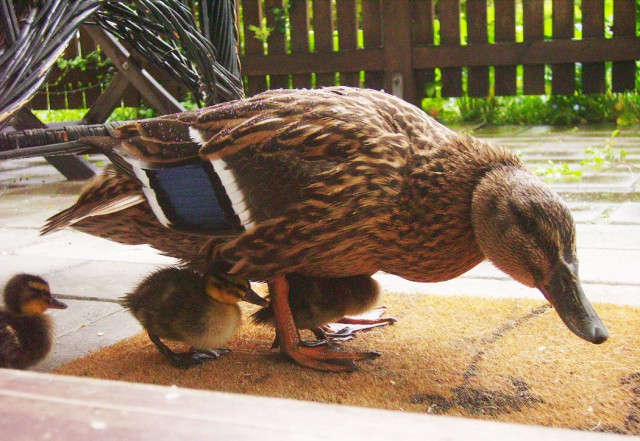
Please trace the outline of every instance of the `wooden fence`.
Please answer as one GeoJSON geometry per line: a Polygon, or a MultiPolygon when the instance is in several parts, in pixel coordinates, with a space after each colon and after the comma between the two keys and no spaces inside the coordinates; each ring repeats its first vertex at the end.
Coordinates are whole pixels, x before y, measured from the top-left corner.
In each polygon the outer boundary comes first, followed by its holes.
{"type": "MultiPolygon", "coordinates": [[[[640,46],[636,28],[639,13],[636,0],[613,0],[612,20],[606,15],[604,0],[582,0],[578,16],[573,0],[404,0],[238,0],[242,49],[241,61],[248,96],[269,88],[316,87],[337,84],[382,88],[415,103],[438,88],[440,96],[478,96],[552,93],[557,95],[630,91],[640,89],[636,83],[640,46]]],[[[49,86],[49,105],[54,108],[74,105],[82,101],[82,95],[64,92],[63,86],[49,86]]],[[[92,72],[86,71],[67,83],[81,82],[90,87],[92,72]]],[[[42,93],[34,102],[34,108],[43,108],[47,98],[42,93]]],[[[80,39],[84,54],[91,50],[89,41],[80,39]]],[[[127,96],[128,103],[136,103],[137,93],[127,96]]],[[[169,84],[169,90],[179,95],[179,90],[169,84]]]]}

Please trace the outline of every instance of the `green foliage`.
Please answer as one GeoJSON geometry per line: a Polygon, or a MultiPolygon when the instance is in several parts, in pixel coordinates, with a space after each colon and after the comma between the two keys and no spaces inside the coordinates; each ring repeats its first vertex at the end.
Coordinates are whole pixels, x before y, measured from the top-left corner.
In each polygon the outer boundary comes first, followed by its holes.
{"type": "Polygon", "coordinates": [[[453,99],[433,98],[425,98],[422,102],[422,109],[446,124],[466,122],[499,125],[529,124],[536,125],[569,125],[606,122],[615,122],[621,126],[633,124],[640,122],[640,96],[634,93],[612,94],[598,95],[550,96],[525,96],[503,97],[473,98],[465,97],[453,99]],[[448,112],[441,112],[446,107],[448,112]]]}
{"type": "Polygon", "coordinates": [[[158,112],[154,109],[145,107],[128,107],[123,106],[116,108],[107,121],[124,121],[142,119],[150,118],[156,116],[158,116],[158,112]]]}
{"type": "Polygon", "coordinates": [[[590,171],[596,173],[620,166],[624,166],[628,168],[635,168],[633,165],[626,162],[627,152],[623,149],[614,149],[611,144],[612,140],[619,135],[620,130],[614,130],[604,146],[600,147],[590,147],[585,150],[585,158],[579,162],[579,166],[573,166],[566,162],[547,161],[546,164],[533,167],[533,171],[544,180],[558,182],[577,182],[581,180],[584,172],[590,171]]]}
{"type": "Polygon", "coordinates": [[[616,150],[611,146],[611,141],[619,134],[619,130],[614,130],[609,139],[604,147],[591,147],[586,149],[585,152],[587,156],[584,160],[580,161],[580,165],[599,171],[615,167],[626,163],[627,152],[624,149],[616,150]]]}
{"type": "MultiPolygon", "coordinates": [[[[83,120],[82,119],[89,109],[83,108],[79,109],[69,109],[47,110],[33,110],[34,114],[44,123],[57,123],[83,120]]],[[[122,106],[115,109],[107,121],[125,121],[130,120],[150,118],[158,115],[157,111],[151,108],[143,107],[128,107],[122,106]]]]}
{"type": "Polygon", "coordinates": [[[58,67],[64,74],[70,70],[77,69],[85,72],[88,69],[97,69],[113,65],[108,58],[102,56],[101,50],[97,49],[84,56],[78,56],[69,59],[59,58],[56,63],[58,67]]]}
{"type": "Polygon", "coordinates": [[[254,34],[253,38],[255,38],[261,41],[266,44],[268,39],[275,28],[273,27],[267,26],[266,18],[263,17],[260,27],[254,25],[250,25],[249,28],[254,34]]]}
{"type": "Polygon", "coordinates": [[[271,10],[274,16],[274,24],[275,29],[284,34],[286,33],[289,28],[289,11],[291,7],[290,1],[285,1],[282,7],[272,7],[271,10]]]}
{"type": "Polygon", "coordinates": [[[78,121],[82,119],[88,110],[89,109],[60,109],[58,110],[33,110],[33,112],[42,122],[47,123],[58,123],[63,122],[78,121]]]}
{"type": "Polygon", "coordinates": [[[583,171],[573,167],[566,162],[559,163],[555,161],[549,160],[546,164],[533,167],[533,172],[544,180],[548,181],[577,182],[581,180],[583,171]]]}

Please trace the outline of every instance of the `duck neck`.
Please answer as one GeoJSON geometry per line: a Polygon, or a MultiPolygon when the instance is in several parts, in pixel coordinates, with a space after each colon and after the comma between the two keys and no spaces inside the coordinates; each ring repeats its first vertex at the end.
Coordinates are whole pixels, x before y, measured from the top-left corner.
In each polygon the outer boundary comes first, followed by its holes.
{"type": "Polygon", "coordinates": [[[401,250],[404,262],[390,262],[384,270],[412,280],[423,282],[434,282],[452,279],[474,267],[485,258],[475,238],[472,220],[472,200],[477,185],[489,171],[506,163],[521,164],[512,153],[468,136],[454,136],[446,144],[431,145],[418,149],[411,165],[401,197],[395,225],[402,225],[394,244],[401,250]]]}

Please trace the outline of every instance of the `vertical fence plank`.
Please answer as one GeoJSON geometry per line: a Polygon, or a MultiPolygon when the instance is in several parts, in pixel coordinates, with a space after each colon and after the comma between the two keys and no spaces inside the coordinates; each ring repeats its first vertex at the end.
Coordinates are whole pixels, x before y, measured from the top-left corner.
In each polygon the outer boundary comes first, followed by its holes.
{"type": "Polygon", "coordinates": [[[411,6],[409,2],[396,2],[392,0],[385,0],[382,4],[383,15],[385,19],[385,31],[383,35],[383,42],[384,52],[383,57],[385,69],[385,90],[413,104],[417,104],[415,85],[413,73],[411,43],[411,6]]]}
{"type": "MultiPolygon", "coordinates": [[[[380,0],[367,0],[362,2],[362,24],[364,44],[364,48],[377,48],[382,46],[382,21],[380,0]]],[[[384,76],[382,71],[365,71],[365,87],[380,90],[384,88],[384,76]]]]}
{"type": "MultiPolygon", "coordinates": [[[[315,52],[321,53],[333,52],[333,32],[334,30],[331,0],[313,0],[313,21],[315,48],[315,52]]],[[[326,86],[331,86],[335,84],[335,73],[318,73],[316,76],[317,87],[326,86]]]]}
{"type": "MultiPolygon", "coordinates": [[[[357,49],[358,39],[358,26],[357,5],[356,0],[341,0],[336,2],[338,38],[339,50],[353,50],[357,49]]],[[[359,72],[340,72],[340,81],[341,85],[354,86],[359,86],[359,72]]]]}
{"type": "MultiPolygon", "coordinates": [[[[495,42],[515,42],[515,0],[494,0],[495,10],[495,42]]],[[[515,95],[517,92],[517,77],[516,66],[495,66],[495,95],[504,95],[502,96],[515,95]]]]}
{"type": "MultiPolygon", "coordinates": [[[[460,0],[439,0],[437,9],[440,20],[440,44],[444,46],[450,45],[455,47],[460,45],[460,0]]],[[[445,68],[441,69],[442,83],[442,96],[452,97],[453,96],[462,96],[462,73],[461,68],[456,67],[452,68],[445,68]]]]}
{"type": "MultiPolygon", "coordinates": [[[[468,42],[471,45],[475,43],[484,44],[488,43],[487,14],[487,0],[467,0],[466,7],[467,22],[468,42]]],[[[473,97],[488,96],[489,92],[489,74],[488,67],[483,66],[481,67],[468,67],[468,95],[473,97]]]]}
{"type": "MultiPolygon", "coordinates": [[[[528,0],[523,2],[524,41],[525,43],[544,39],[544,0],[528,0]]],[[[534,95],[536,94],[540,95],[545,93],[545,69],[544,65],[525,65],[523,69],[523,86],[524,94],[534,95]]]]}
{"type": "MultiPolygon", "coordinates": [[[[582,0],[582,31],[583,39],[594,38],[600,39],[604,38],[604,2],[601,0],[582,0]]],[[[583,93],[604,93],[606,90],[605,77],[605,68],[604,63],[584,63],[582,66],[582,74],[581,76],[583,93]]]]}
{"type": "MultiPolygon", "coordinates": [[[[291,52],[295,54],[305,54],[309,52],[309,25],[308,0],[299,0],[295,1],[291,1],[289,10],[291,27],[291,52]]],[[[297,74],[293,76],[293,86],[296,88],[307,88],[311,87],[311,76],[308,74],[297,74]]]]}
{"type": "MultiPolygon", "coordinates": [[[[252,26],[260,27],[261,25],[263,14],[260,0],[242,0],[243,21],[244,47],[246,55],[261,55],[264,53],[263,42],[255,37],[255,32],[249,28],[252,26]]],[[[245,86],[247,96],[252,96],[267,89],[266,76],[247,76],[245,86]]]]}
{"type": "MultiPolygon", "coordinates": [[[[435,17],[434,2],[431,0],[412,0],[411,4],[412,10],[412,21],[411,25],[412,47],[421,46],[433,45],[434,41],[434,34],[433,21],[435,17]]],[[[420,69],[414,71],[416,90],[416,97],[418,102],[426,96],[434,96],[435,92],[435,74],[434,69],[420,69]]]]}
{"type": "MultiPolygon", "coordinates": [[[[636,4],[636,0],[614,0],[614,20],[613,31],[614,37],[631,36],[635,36],[636,4]]],[[[612,62],[612,91],[617,92],[631,91],[635,89],[635,62],[631,61],[626,61],[622,62],[612,62]]]]}
{"type": "MultiPolygon", "coordinates": [[[[553,22],[552,31],[554,40],[563,39],[572,39],[574,36],[574,4],[573,0],[553,0],[552,6],[553,10],[552,14],[553,22]]],[[[552,64],[552,93],[555,95],[570,95],[574,93],[575,89],[575,63],[563,63],[561,64],[552,64]]]]}
{"type": "MultiPolygon", "coordinates": [[[[285,24],[284,19],[285,0],[266,0],[265,5],[265,13],[267,20],[267,26],[274,28],[268,39],[268,54],[286,54],[286,41],[284,29],[285,24]]],[[[289,75],[270,75],[270,89],[289,88],[289,75]]]]}

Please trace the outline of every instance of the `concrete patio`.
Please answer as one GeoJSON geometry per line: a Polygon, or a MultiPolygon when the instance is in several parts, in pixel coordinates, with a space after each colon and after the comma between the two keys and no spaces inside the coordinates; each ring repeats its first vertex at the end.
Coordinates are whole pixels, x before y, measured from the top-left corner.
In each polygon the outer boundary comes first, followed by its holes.
{"type": "MultiPolygon", "coordinates": [[[[174,262],[145,246],[124,246],[69,230],[41,237],[38,231],[47,218],[73,203],[83,183],[67,181],[41,158],[0,162],[0,286],[16,272],[29,272],[41,275],[49,281],[53,292],[70,305],[67,310],[54,312],[58,341],[50,356],[34,369],[46,371],[139,332],[140,326],[117,303],[117,299],[130,290],[146,275],[159,266],[174,262]]],[[[578,225],[578,247],[584,291],[593,302],[640,305],[640,180],[639,169],[620,167],[613,170],[584,173],[581,182],[550,183],[569,203],[578,225]]],[[[575,164],[585,157],[585,149],[609,144],[615,149],[626,149],[628,163],[640,165],[640,127],[623,129],[617,137],[611,139],[612,125],[577,129],[538,127],[480,128],[473,134],[519,151],[530,165],[543,164],[550,160],[575,164]]],[[[416,284],[383,273],[376,276],[386,291],[421,292],[430,294],[541,298],[541,293],[518,284],[487,263],[483,263],[460,278],[439,284],[416,284]]],[[[103,158],[93,157],[99,167],[103,158]]]]}

